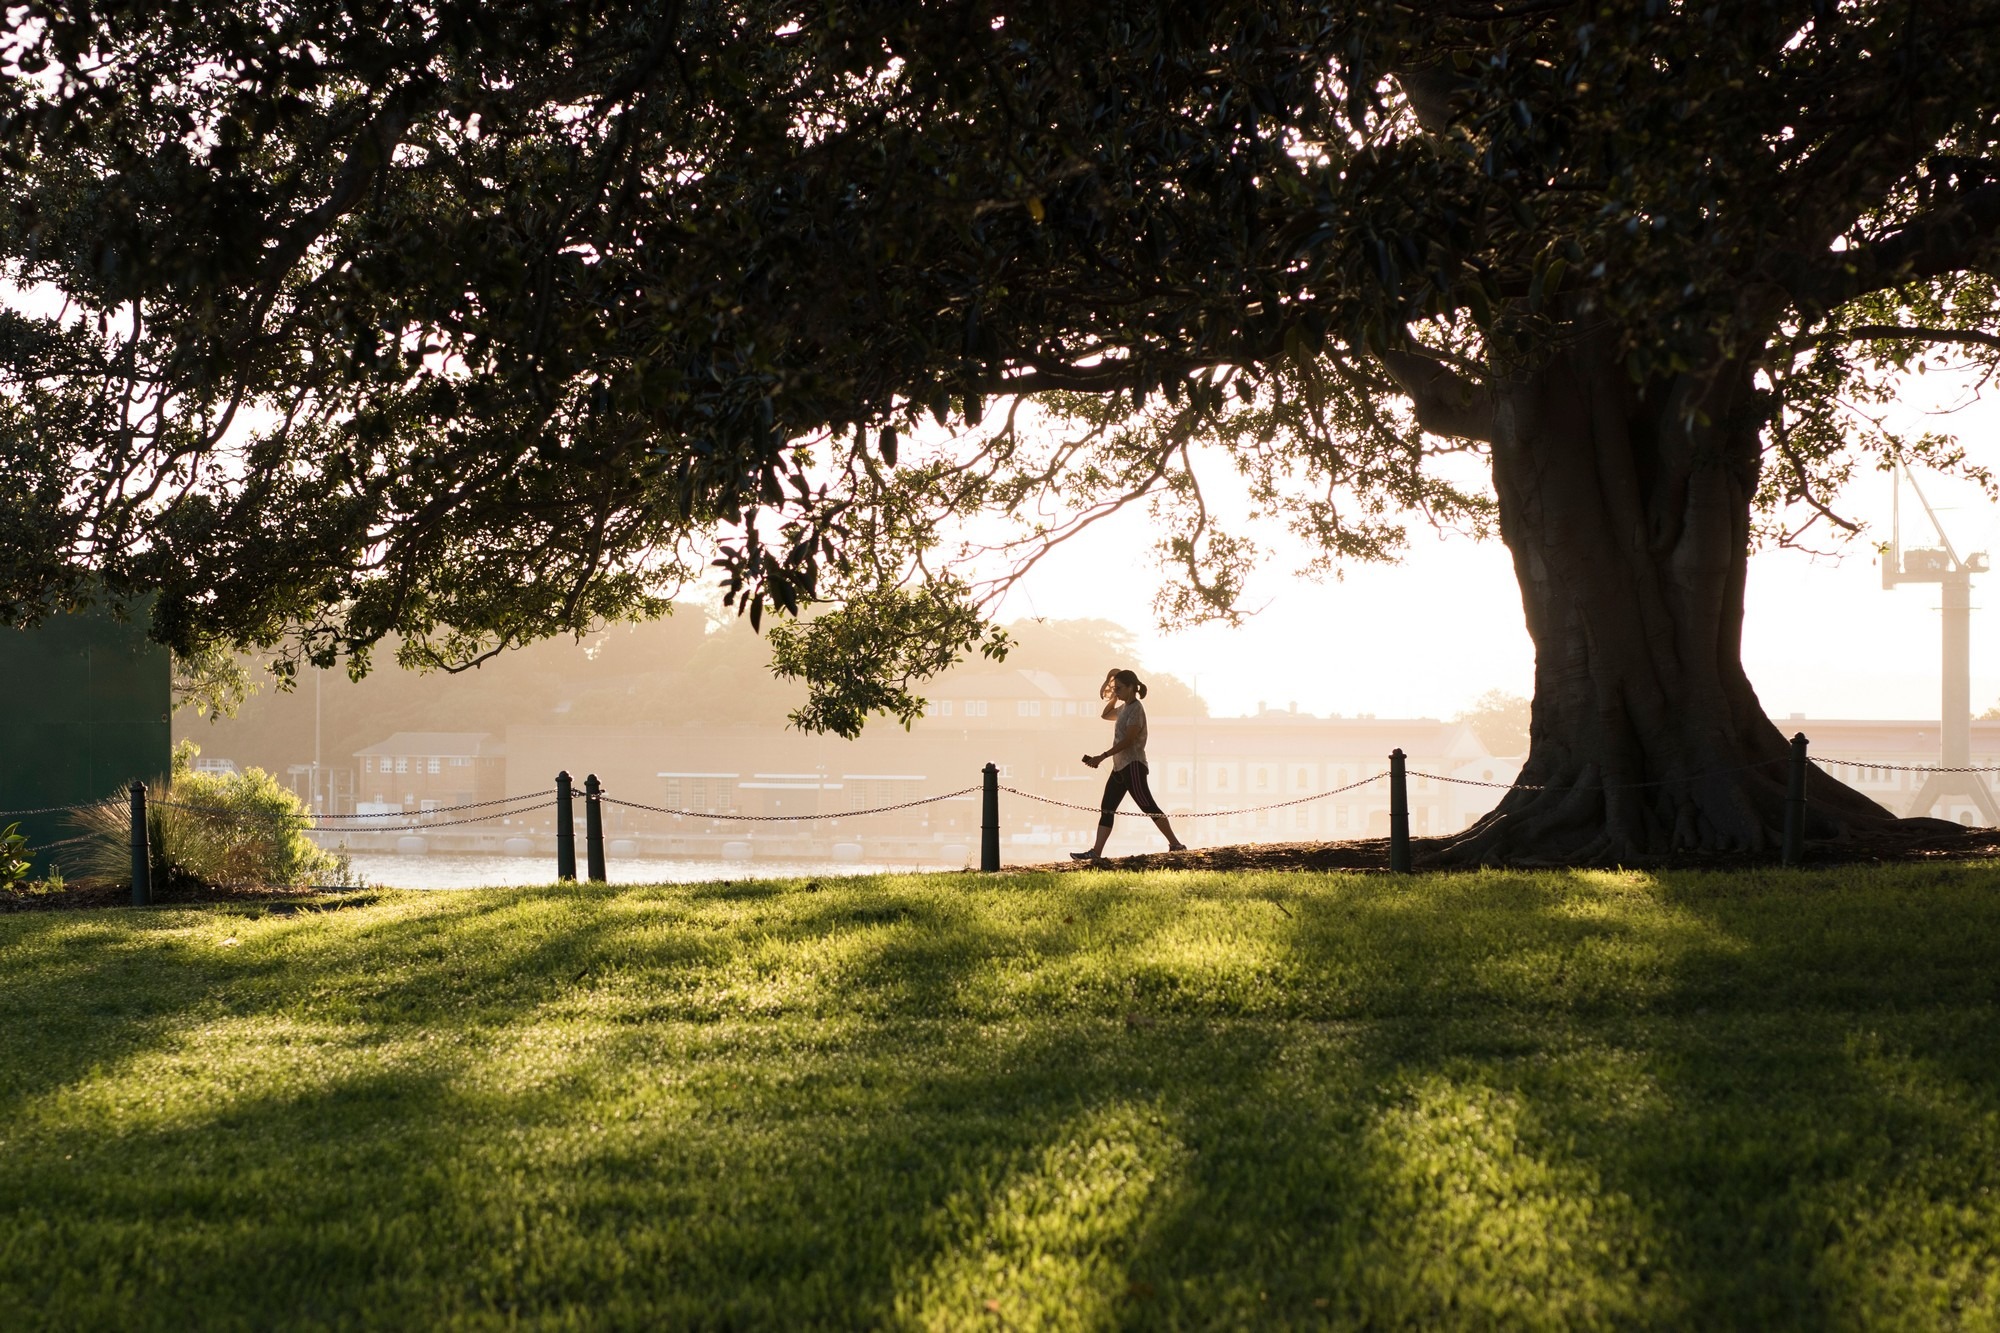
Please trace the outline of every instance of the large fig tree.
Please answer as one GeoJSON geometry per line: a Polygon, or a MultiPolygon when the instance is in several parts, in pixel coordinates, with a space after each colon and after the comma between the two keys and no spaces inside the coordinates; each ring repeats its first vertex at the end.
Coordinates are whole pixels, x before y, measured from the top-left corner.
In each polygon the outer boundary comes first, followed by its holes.
{"type": "MultiPolygon", "coordinates": [[[[1335,561],[1391,553],[1410,515],[1498,532],[1514,555],[1538,667],[1527,784],[1458,844],[1456,855],[1604,858],[1769,845],[1781,815],[1783,750],[1739,663],[1746,561],[1753,542],[1821,520],[1857,459],[1964,463],[1949,438],[1898,438],[1868,420],[1896,373],[1934,351],[1993,366],[2000,248],[2000,4],[1993,0],[1465,0],[1311,4],[674,0],[382,3],[377,0],[113,0],[10,6],[0,50],[0,250],[12,310],[0,323],[0,609],[18,623],[103,587],[157,592],[156,632],[180,649],[263,644],[331,663],[393,637],[407,657],[455,668],[514,643],[660,609],[707,561],[749,613],[835,609],[779,628],[779,662],[815,680],[803,721],[852,731],[870,711],[908,715],[913,681],[989,637],[954,532],[985,532],[1004,572],[1120,504],[1152,503],[1169,567],[1168,616],[1228,615],[1253,547],[1205,503],[1204,469],[1235,467],[1256,499],[1335,561]],[[1457,454],[1490,460],[1492,488],[1465,485],[1457,454]]],[[[1816,774],[1813,806],[1823,835],[1886,823],[1882,809],[1816,774]]]]}

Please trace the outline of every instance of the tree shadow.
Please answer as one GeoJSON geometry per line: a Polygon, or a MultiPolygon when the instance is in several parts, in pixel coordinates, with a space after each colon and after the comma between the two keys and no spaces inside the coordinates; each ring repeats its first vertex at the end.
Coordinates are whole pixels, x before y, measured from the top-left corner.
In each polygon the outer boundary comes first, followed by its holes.
{"type": "MultiPolygon", "coordinates": [[[[1994,900],[1921,890],[1829,904],[1780,883],[1724,892],[1712,878],[1602,875],[1361,878],[1110,876],[967,898],[956,887],[901,880],[833,890],[528,891],[381,921],[301,949],[175,957],[192,974],[135,1036],[119,1015],[86,1013],[62,1059],[6,1086],[9,1108],[166,1048],[176,1020],[222,1025],[291,1069],[282,1019],[329,1024],[368,1050],[331,1077],[278,1078],[175,1116],[104,1107],[30,1129],[35,1149],[0,1164],[0,1189],[31,1204],[14,1259],[62,1256],[0,1282],[30,1308],[127,1323],[228,1299],[252,1322],[436,1322],[501,1318],[678,1324],[1079,1322],[1134,1325],[1813,1324],[1879,1311],[1890,1293],[1962,1301],[1977,1268],[1984,1175],[1964,1170],[1996,1122],[1995,1040],[1975,1028],[1997,985],[1980,952],[2000,927],[1994,900]],[[1960,1253],[1926,1284],[1876,1271],[1927,1201],[1958,1207],[1960,1253]],[[1886,901],[1915,915],[1862,932],[1886,901]]],[[[123,968],[100,937],[44,980],[48,1006],[78,1005],[123,968]]]]}
{"type": "Polygon", "coordinates": [[[521,913],[562,890],[524,890],[487,894],[481,903],[441,896],[425,903],[435,910],[312,937],[311,948],[289,948],[285,937],[313,931],[320,916],[235,907],[110,916],[62,913],[25,915],[0,922],[7,941],[0,970],[0,1112],[10,1112],[89,1073],[170,1044],[181,1027],[205,1019],[222,1020],[257,1012],[368,1026],[389,1032],[426,1021],[438,1008],[452,1009],[454,1021],[501,1024],[576,980],[567,964],[594,958],[611,923],[579,919],[559,931],[520,928],[521,913]]]}
{"type": "MultiPolygon", "coordinates": [[[[1258,1307],[1277,1313],[1281,1289],[1306,1276],[1322,1285],[1309,1306],[1294,1298],[1290,1317],[1368,1325],[1496,1322],[1814,1327],[1933,1311],[1946,1321],[1991,1301],[1995,1283],[1992,1150],[2000,1136],[2000,1040],[1991,1021],[2000,895],[1958,873],[1950,900],[1903,885],[1828,892],[1795,877],[1744,886],[1741,877],[1668,874],[1623,921],[1591,910],[1591,900],[1514,881],[1503,930],[1474,910],[1463,947],[1411,951],[1413,940],[1449,941],[1454,927],[1441,916],[1411,933],[1395,917],[1464,913],[1479,877],[1434,882],[1430,902],[1320,903],[1289,927],[1302,948],[1318,954],[1360,946],[1383,965],[1356,993],[1343,1092],[1361,1096],[1328,1113],[1321,1131],[1282,1148],[1285,1159],[1335,1158],[1342,1196],[1316,1237],[1338,1250],[1338,1262],[1269,1266],[1258,1307]],[[1439,954],[1449,958],[1453,980],[1428,982],[1439,954]]],[[[1157,1249],[1140,1268],[1163,1282],[1187,1255],[1212,1252],[1213,1181],[1188,1189],[1185,1218],[1156,1227],[1157,1249]]],[[[1269,1222],[1287,1235],[1308,1224],[1303,1210],[1269,1222]]],[[[1310,988],[1340,1010],[1338,987],[1310,988]]]]}

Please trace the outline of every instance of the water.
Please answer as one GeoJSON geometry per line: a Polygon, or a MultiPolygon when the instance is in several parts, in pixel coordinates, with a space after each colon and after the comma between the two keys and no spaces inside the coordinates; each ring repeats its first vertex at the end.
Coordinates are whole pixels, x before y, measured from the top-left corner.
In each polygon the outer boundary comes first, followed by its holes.
{"type": "MultiPolygon", "coordinates": [[[[553,858],[491,854],[402,855],[384,852],[349,852],[352,873],[367,885],[392,888],[449,889],[543,885],[556,880],[553,858]]],[[[731,880],[824,877],[962,869],[961,865],[916,866],[824,861],[636,859],[611,860],[606,867],[611,884],[690,883],[731,880]]]]}

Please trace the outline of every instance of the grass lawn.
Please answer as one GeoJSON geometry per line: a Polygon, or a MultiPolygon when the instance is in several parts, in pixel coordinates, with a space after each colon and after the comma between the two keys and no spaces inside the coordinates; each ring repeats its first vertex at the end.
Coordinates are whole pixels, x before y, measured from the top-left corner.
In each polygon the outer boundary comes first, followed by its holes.
{"type": "Polygon", "coordinates": [[[905,1326],[909,1327],[1996,1327],[2000,1313],[2000,870],[1977,865],[1737,874],[1489,873],[1414,877],[1102,873],[383,894],[343,910],[282,915],[247,906],[0,916],[0,1328],[905,1326]]]}

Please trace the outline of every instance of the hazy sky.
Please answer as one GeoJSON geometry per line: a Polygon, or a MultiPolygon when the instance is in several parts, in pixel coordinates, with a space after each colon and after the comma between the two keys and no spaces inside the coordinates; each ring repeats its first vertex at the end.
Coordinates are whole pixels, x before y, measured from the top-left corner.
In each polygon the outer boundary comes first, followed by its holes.
{"type": "MultiPolygon", "coordinates": [[[[1144,629],[1141,651],[1148,665],[1194,680],[1216,714],[1250,713],[1260,701],[1316,713],[1447,716],[1489,688],[1531,693],[1533,656],[1509,559],[1503,546],[1413,528],[1411,549],[1401,565],[1352,567],[1343,581],[1316,585],[1290,576],[1300,556],[1281,552],[1253,586],[1247,604],[1263,607],[1242,628],[1209,627],[1167,635],[1151,629],[1150,602],[1159,577],[1145,554],[1150,545],[1146,515],[1136,508],[1107,520],[1045,560],[1003,605],[1002,616],[1103,617],[1144,629]]],[[[1771,550],[1751,559],[1744,653],[1748,672],[1771,716],[1934,718],[1938,712],[1940,628],[1935,585],[1883,590],[1872,544],[1888,537],[1890,478],[1870,471],[1843,497],[1846,513],[1878,525],[1837,559],[1771,550]]],[[[1922,415],[1961,392],[1946,376],[1910,380],[1900,421],[1956,431],[1976,460],[2000,471],[2000,402],[1984,401],[1940,419],[1922,415]]],[[[1959,551],[2000,549],[2000,513],[1970,485],[1919,475],[1959,551]]],[[[1972,692],[1974,714],[2000,700],[2000,600],[1984,611],[1996,574],[1974,581],[1972,692]]],[[[1902,500],[1905,546],[1931,544],[1928,526],[1907,487],[1902,500]]],[[[1283,533],[1265,529],[1267,544],[1283,541],[1283,533]]]]}

